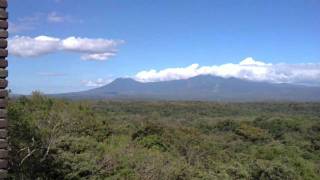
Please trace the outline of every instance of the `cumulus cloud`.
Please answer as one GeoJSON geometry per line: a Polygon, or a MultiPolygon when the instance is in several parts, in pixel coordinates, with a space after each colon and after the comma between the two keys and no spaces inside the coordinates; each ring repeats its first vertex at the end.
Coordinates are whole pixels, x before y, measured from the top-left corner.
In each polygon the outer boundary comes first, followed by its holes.
{"type": "Polygon", "coordinates": [[[82,83],[83,84],[88,87],[100,87],[105,85],[113,81],[111,80],[113,79],[107,78],[108,79],[99,78],[95,80],[83,80],[82,83]]]}
{"type": "Polygon", "coordinates": [[[70,37],[63,39],[53,37],[45,36],[39,36],[34,38],[26,36],[15,36],[9,40],[9,50],[10,54],[15,56],[22,57],[36,57],[53,53],[61,51],[66,51],[71,52],[80,53],[83,60],[96,60],[101,61],[106,60],[116,55],[118,45],[119,46],[125,42],[122,40],[103,39],[101,38],[95,39],[75,37],[70,37]]]}
{"type": "Polygon", "coordinates": [[[40,36],[33,38],[25,36],[17,36],[9,40],[9,46],[8,48],[11,54],[15,56],[24,57],[34,57],[43,55],[51,53],[56,51],[59,49],[60,39],[46,36],[40,36]]]}
{"type": "Polygon", "coordinates": [[[135,79],[142,82],[152,82],[174,80],[185,79],[200,75],[212,75],[226,78],[231,77],[255,81],[265,81],[275,83],[295,83],[299,84],[320,85],[320,64],[311,63],[307,64],[286,64],[282,63],[276,64],[267,63],[260,61],[255,60],[251,57],[248,57],[237,64],[229,63],[220,65],[206,66],[201,66],[198,64],[193,64],[186,67],[170,68],[157,71],[153,69],[139,72],[135,75],[135,79]]]}

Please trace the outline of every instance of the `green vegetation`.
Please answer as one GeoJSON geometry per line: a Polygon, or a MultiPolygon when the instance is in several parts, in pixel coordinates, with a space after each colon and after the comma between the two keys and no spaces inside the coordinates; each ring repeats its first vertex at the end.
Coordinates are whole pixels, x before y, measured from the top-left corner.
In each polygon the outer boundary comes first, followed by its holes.
{"type": "Polygon", "coordinates": [[[284,180],[288,179],[320,179],[320,103],[216,103],[194,102],[149,102],[71,101],[52,99],[43,96],[35,92],[30,98],[23,97],[10,101],[8,114],[10,121],[9,134],[10,148],[10,179],[153,179],[157,180],[166,179],[259,179],[263,180],[272,179],[284,180]]]}

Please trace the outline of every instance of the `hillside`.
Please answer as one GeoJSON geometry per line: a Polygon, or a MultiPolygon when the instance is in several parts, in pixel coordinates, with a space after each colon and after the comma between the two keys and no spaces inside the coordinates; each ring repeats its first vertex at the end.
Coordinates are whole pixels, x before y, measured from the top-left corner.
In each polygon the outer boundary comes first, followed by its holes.
{"type": "Polygon", "coordinates": [[[134,100],[188,100],[211,101],[320,101],[320,87],[312,87],[300,85],[286,84],[274,84],[266,82],[257,82],[244,80],[233,78],[224,78],[207,75],[201,75],[189,79],[157,82],[142,83],[129,78],[120,78],[102,87],[86,91],[80,92],[52,95],[55,97],[60,97],[74,99],[110,99],[117,100],[121,99],[134,100]]]}

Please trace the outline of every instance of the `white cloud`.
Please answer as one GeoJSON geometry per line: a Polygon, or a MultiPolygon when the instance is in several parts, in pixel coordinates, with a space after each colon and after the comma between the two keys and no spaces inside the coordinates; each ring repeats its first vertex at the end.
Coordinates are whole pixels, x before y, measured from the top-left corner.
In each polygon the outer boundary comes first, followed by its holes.
{"type": "Polygon", "coordinates": [[[99,78],[95,80],[83,80],[82,83],[83,84],[88,87],[100,87],[105,85],[113,81],[111,80],[113,79],[108,78],[108,79],[99,78]]]}
{"type": "Polygon", "coordinates": [[[124,42],[125,41],[119,40],[111,40],[99,38],[97,39],[82,38],[74,37],[70,37],[61,41],[64,49],[70,51],[78,52],[95,53],[105,53],[107,49],[110,52],[116,51],[116,47],[124,42]]]}
{"type": "Polygon", "coordinates": [[[34,37],[34,38],[26,36],[16,36],[9,39],[9,51],[11,55],[22,57],[36,57],[62,51],[74,52],[82,54],[81,58],[84,60],[96,60],[101,61],[106,60],[116,55],[118,45],[119,46],[125,42],[121,40],[114,40],[98,38],[98,39],[83,38],[77,37],[69,37],[64,39],[54,38],[56,37],[42,36],[34,37]]]}
{"type": "Polygon", "coordinates": [[[8,48],[11,55],[22,57],[34,57],[43,55],[51,53],[56,51],[59,49],[60,39],[46,36],[40,36],[33,38],[25,36],[17,36],[9,40],[9,46],[8,48]]]}
{"type": "Polygon", "coordinates": [[[282,64],[284,63],[276,64],[266,63],[261,61],[257,61],[250,57],[249,57],[237,64],[229,63],[220,65],[206,66],[201,66],[198,64],[193,64],[189,66],[180,68],[170,68],[158,71],[156,70],[150,70],[138,72],[135,76],[135,79],[142,82],[151,82],[184,79],[190,78],[199,75],[213,75],[227,78],[232,77],[249,80],[258,81],[264,81],[276,83],[294,83],[314,85],[320,85],[320,64],[282,64]]]}
{"type": "Polygon", "coordinates": [[[116,53],[110,52],[108,52],[106,53],[89,54],[86,54],[82,56],[81,55],[81,59],[86,60],[93,60],[102,61],[110,58],[116,55],[116,53]]]}
{"type": "Polygon", "coordinates": [[[50,12],[47,16],[47,21],[49,22],[58,23],[66,21],[68,19],[70,19],[68,17],[64,16],[61,15],[56,12],[50,12]]]}

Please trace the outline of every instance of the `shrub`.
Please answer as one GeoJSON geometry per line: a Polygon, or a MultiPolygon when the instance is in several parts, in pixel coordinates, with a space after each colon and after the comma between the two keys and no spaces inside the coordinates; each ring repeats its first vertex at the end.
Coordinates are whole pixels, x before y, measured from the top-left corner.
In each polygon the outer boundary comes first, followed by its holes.
{"type": "Polygon", "coordinates": [[[264,129],[256,128],[258,127],[251,126],[245,123],[242,123],[235,131],[236,134],[243,137],[248,140],[253,141],[261,141],[269,139],[269,135],[268,134],[264,129]]]}

